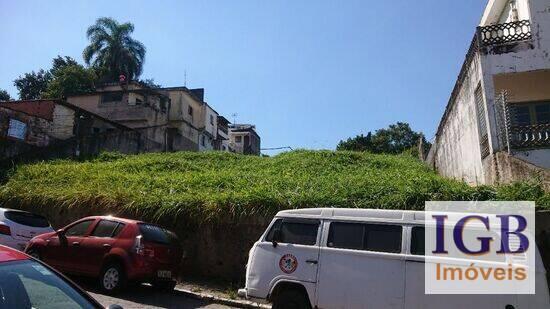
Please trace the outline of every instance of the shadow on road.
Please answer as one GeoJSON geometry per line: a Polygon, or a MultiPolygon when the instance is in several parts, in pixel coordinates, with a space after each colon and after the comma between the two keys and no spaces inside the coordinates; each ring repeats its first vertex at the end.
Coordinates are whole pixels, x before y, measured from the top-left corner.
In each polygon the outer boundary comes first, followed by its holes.
{"type": "Polygon", "coordinates": [[[124,308],[198,308],[210,307],[209,304],[199,300],[189,298],[177,292],[168,292],[158,291],[147,285],[130,285],[124,290],[113,296],[102,294],[97,285],[96,281],[85,278],[73,277],[72,279],[89,293],[104,306],[108,306],[112,304],[116,304],[120,305],[124,308]]]}

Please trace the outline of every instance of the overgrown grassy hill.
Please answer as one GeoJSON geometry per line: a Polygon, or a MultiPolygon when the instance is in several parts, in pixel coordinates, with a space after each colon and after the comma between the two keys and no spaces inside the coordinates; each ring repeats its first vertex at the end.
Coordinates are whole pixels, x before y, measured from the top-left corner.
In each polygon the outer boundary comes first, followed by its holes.
{"type": "Polygon", "coordinates": [[[400,209],[422,209],[425,200],[536,200],[538,208],[550,208],[550,194],[544,192],[538,184],[521,183],[497,187],[471,187],[461,182],[442,178],[414,158],[404,155],[377,155],[365,153],[320,151],[295,151],[271,157],[256,157],[217,152],[205,153],[193,153],[187,152],[132,155],[105,154],[94,160],[82,162],[63,160],[18,166],[12,173],[8,181],[0,189],[0,203],[13,207],[24,205],[36,207],[91,207],[109,210],[118,209],[148,218],[175,217],[183,216],[200,220],[221,219],[236,215],[271,215],[280,209],[325,206],[400,209]]]}

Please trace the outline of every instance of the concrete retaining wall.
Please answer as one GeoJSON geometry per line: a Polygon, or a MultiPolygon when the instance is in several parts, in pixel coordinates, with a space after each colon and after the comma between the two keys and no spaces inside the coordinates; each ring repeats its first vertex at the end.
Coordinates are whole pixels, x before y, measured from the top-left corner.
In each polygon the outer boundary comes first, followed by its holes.
{"type": "MultiPolygon", "coordinates": [[[[249,251],[254,242],[258,240],[268,225],[272,218],[243,218],[238,221],[233,221],[199,224],[190,224],[188,219],[180,217],[178,218],[167,218],[155,222],[177,233],[181,240],[185,251],[185,257],[182,264],[181,277],[192,276],[198,276],[229,280],[235,282],[243,282],[249,251]]],[[[77,205],[69,206],[55,205],[51,207],[35,205],[12,205],[8,203],[1,206],[11,208],[19,208],[38,213],[47,217],[56,229],[83,217],[93,215],[104,215],[108,214],[147,221],[154,221],[149,218],[143,218],[133,213],[121,211],[117,206],[110,209],[98,206],[77,205]]],[[[542,254],[546,269],[550,269],[550,211],[536,213],[536,239],[542,254]]],[[[102,204],[99,198],[96,205],[102,204]]]]}

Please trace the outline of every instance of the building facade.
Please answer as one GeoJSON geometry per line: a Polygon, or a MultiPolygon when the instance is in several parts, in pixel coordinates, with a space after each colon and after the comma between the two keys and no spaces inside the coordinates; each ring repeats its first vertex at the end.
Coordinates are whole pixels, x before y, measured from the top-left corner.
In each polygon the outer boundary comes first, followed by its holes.
{"type": "Polygon", "coordinates": [[[226,118],[222,116],[218,116],[217,119],[217,138],[215,144],[215,150],[231,152],[235,152],[232,145],[230,144],[229,137],[229,128],[230,122],[226,118]]]}
{"type": "Polygon", "coordinates": [[[230,124],[229,127],[229,144],[237,153],[255,155],[260,155],[261,140],[259,135],[257,134],[255,126],[250,124],[230,124]]]}
{"type": "Polygon", "coordinates": [[[81,108],[110,120],[139,131],[147,138],[163,145],[163,150],[168,151],[172,150],[173,146],[167,142],[176,139],[169,134],[174,133],[168,130],[170,103],[170,98],[156,90],[143,86],[136,82],[122,83],[112,83],[97,87],[95,92],[86,94],[73,95],[67,96],[66,101],[81,108]]]}
{"type": "Polygon", "coordinates": [[[89,112],[64,101],[58,100],[29,100],[25,101],[0,102],[0,161],[11,158],[24,157],[48,158],[53,157],[77,157],[83,155],[95,155],[102,151],[115,151],[125,153],[138,153],[144,151],[161,151],[161,145],[152,141],[148,140],[137,131],[89,112]]]}
{"type": "Polygon", "coordinates": [[[472,41],[451,96],[437,130],[435,138],[426,160],[442,175],[463,180],[471,184],[494,184],[535,177],[549,181],[550,155],[550,13],[548,0],[490,0],[472,41]]]}

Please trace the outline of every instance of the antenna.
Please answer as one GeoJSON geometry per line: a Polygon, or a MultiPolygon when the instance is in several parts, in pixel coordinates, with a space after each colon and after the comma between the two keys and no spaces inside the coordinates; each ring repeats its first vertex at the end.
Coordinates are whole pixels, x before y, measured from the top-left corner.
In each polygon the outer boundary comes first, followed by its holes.
{"type": "Polygon", "coordinates": [[[188,71],[184,70],[184,87],[188,86],[187,85],[187,72],[188,71]]]}
{"type": "Polygon", "coordinates": [[[233,124],[236,124],[236,117],[239,115],[236,113],[234,113],[231,115],[233,119],[233,124]]]}

